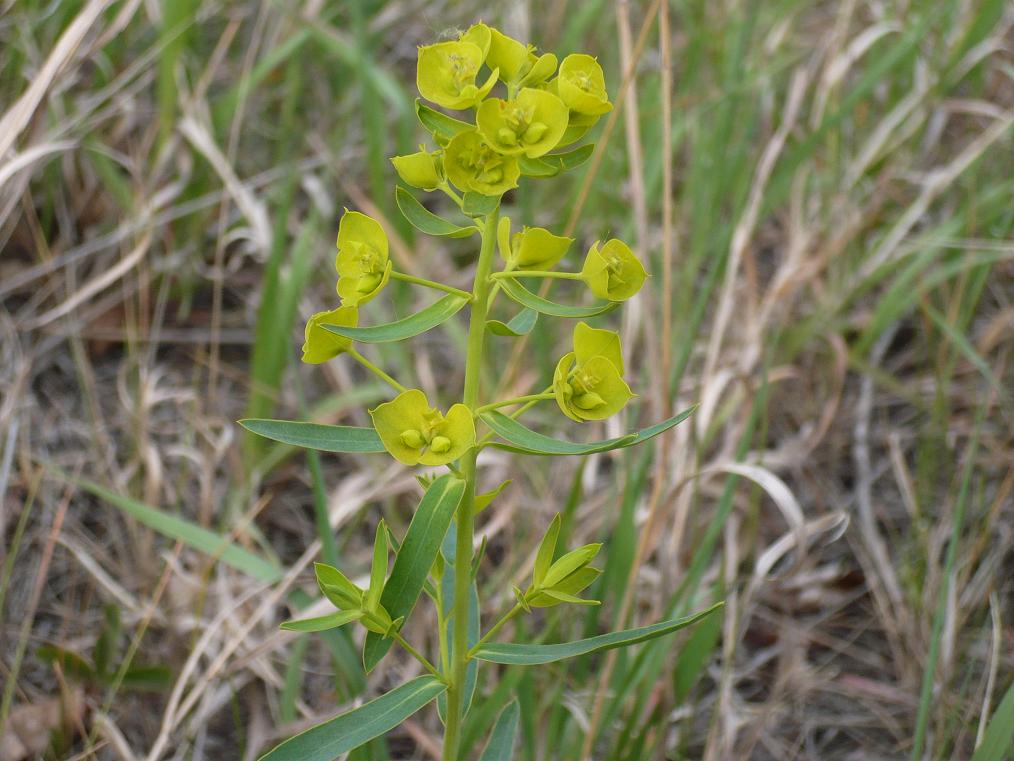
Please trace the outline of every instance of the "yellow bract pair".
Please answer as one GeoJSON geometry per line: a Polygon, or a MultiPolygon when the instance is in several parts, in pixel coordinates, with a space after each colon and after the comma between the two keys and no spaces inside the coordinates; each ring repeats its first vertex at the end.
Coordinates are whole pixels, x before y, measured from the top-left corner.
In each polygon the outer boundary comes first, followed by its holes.
{"type": "Polygon", "coordinates": [[[387,236],[378,221],[364,214],[346,209],[340,221],[337,243],[338,249],[336,268],[338,272],[337,291],[343,304],[338,309],[316,313],[306,322],[302,361],[313,364],[319,364],[350,350],[352,341],[325,330],[321,325],[336,325],[354,328],[358,323],[358,306],[374,298],[389,280],[392,269],[387,236]]]}
{"type": "Polygon", "coordinates": [[[407,465],[419,464],[433,466],[446,464],[459,458],[475,445],[476,437],[472,411],[463,404],[454,404],[445,415],[435,408],[431,407],[424,392],[418,389],[412,389],[402,393],[390,402],[384,403],[369,411],[375,428],[388,452],[400,462],[407,465]]]}
{"type": "Polygon", "coordinates": [[[578,422],[605,419],[620,411],[634,395],[623,379],[624,366],[619,335],[614,331],[593,328],[581,321],[575,328],[573,338],[574,349],[561,358],[554,373],[553,390],[557,403],[565,415],[578,422]]]}

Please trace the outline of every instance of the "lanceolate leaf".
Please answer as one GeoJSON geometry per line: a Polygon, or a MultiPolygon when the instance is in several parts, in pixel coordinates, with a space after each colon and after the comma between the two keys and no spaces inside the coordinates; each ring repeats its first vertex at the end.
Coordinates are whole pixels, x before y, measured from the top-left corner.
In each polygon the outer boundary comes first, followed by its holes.
{"type": "MultiPolygon", "coordinates": [[[[392,618],[407,617],[411,614],[439,551],[441,544],[464,492],[465,482],[449,474],[438,479],[430,486],[419,505],[397,554],[393,570],[385,585],[380,602],[392,618]]],[[[364,646],[364,663],[367,671],[371,671],[391,647],[392,641],[370,631],[364,646]]]]}
{"type": "Polygon", "coordinates": [[[362,327],[349,327],[334,325],[320,325],[326,330],[362,343],[379,343],[399,341],[421,334],[443,323],[463,308],[468,300],[464,297],[453,294],[448,294],[424,309],[408,317],[378,326],[362,327]]]}
{"type": "Polygon", "coordinates": [[[286,444],[322,451],[348,453],[380,453],[385,451],[383,444],[373,428],[328,425],[305,422],[261,419],[247,419],[238,421],[246,429],[263,437],[286,444]]]}
{"type": "Polygon", "coordinates": [[[594,144],[586,144],[576,149],[563,153],[546,155],[535,159],[524,157],[519,157],[519,164],[522,174],[538,177],[549,177],[554,176],[560,172],[574,168],[584,163],[590,157],[594,150],[594,144]]]}
{"type": "Polygon", "coordinates": [[[454,238],[466,237],[479,231],[476,226],[459,226],[429,211],[409,192],[399,186],[396,190],[396,201],[399,209],[407,221],[419,230],[429,235],[450,237],[454,238]]]}
{"type": "Polygon", "coordinates": [[[696,407],[684,411],[680,414],[635,433],[620,437],[581,444],[556,439],[534,431],[515,420],[494,410],[479,415],[504,441],[491,443],[491,446],[518,453],[555,456],[572,455],[585,455],[633,446],[644,442],[666,431],[687,419],[696,407]]]}
{"type": "Polygon", "coordinates": [[[525,308],[514,317],[507,323],[497,320],[488,320],[486,324],[488,330],[495,335],[502,336],[516,337],[528,334],[533,328],[537,322],[538,314],[534,309],[525,308]]]}
{"type": "Polygon", "coordinates": [[[512,278],[504,278],[499,281],[504,293],[513,300],[523,306],[541,313],[558,317],[580,319],[603,314],[609,312],[618,307],[619,302],[600,302],[596,305],[585,307],[560,304],[544,298],[532,292],[512,278]]]}
{"type": "Polygon", "coordinates": [[[462,211],[466,214],[473,217],[485,216],[491,213],[499,206],[500,200],[500,196],[486,196],[479,193],[471,192],[466,192],[463,197],[462,211]]]}
{"type": "Polygon", "coordinates": [[[354,710],[342,714],[289,739],[261,757],[261,761],[329,761],[362,745],[396,727],[446,690],[446,685],[435,677],[427,675],[412,680],[354,710]]]}
{"type": "Polygon", "coordinates": [[[519,717],[519,706],[517,701],[512,701],[502,711],[493,729],[488,742],[481,756],[480,761],[513,761],[517,727],[519,717]]]}
{"type": "Polygon", "coordinates": [[[484,645],[476,651],[474,657],[480,660],[508,665],[539,665],[600,651],[628,646],[666,635],[694,624],[722,607],[724,603],[720,602],[710,608],[687,617],[665,621],[649,626],[611,633],[567,643],[545,645],[541,644],[492,643],[484,645]]]}
{"type": "Polygon", "coordinates": [[[281,624],[280,628],[291,631],[308,632],[319,632],[340,627],[362,617],[363,612],[359,610],[348,610],[337,612],[320,617],[286,621],[281,624]]]}
{"type": "Polygon", "coordinates": [[[423,127],[435,135],[448,140],[465,131],[475,130],[475,126],[444,114],[425,105],[420,99],[416,99],[415,104],[417,116],[423,127]]]}

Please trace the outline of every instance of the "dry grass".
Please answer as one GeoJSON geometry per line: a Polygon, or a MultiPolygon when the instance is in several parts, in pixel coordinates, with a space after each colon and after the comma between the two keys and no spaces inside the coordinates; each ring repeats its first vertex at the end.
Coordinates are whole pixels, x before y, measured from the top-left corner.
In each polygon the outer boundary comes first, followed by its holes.
{"type": "MultiPolygon", "coordinates": [[[[416,662],[389,656],[369,679],[348,669],[348,644],[279,632],[277,622],[312,601],[307,564],[335,552],[352,575],[364,575],[379,512],[401,533],[420,489],[409,473],[378,458],[306,458],[244,440],[233,421],[250,411],[364,425],[364,408],[385,393],[346,362],[302,368],[294,360],[303,318],[334,301],[330,259],[338,209],[354,206],[386,218],[400,268],[454,281],[471,260],[466,245],[418,238],[396,217],[385,158],[418,142],[409,99],[416,46],[483,15],[548,47],[591,49],[601,56],[621,105],[599,129],[599,148],[585,175],[537,192],[516,211],[524,220],[575,230],[577,250],[606,233],[635,239],[655,276],[623,327],[641,399],[626,424],[699,403],[695,416],[649,452],[523,466],[498,453],[480,461],[484,482],[516,477],[479,525],[490,546],[482,574],[490,617],[510,599],[509,582],[528,573],[539,532],[563,505],[573,541],[608,541],[600,611],[530,620],[511,637],[565,637],[727,600],[724,622],[658,648],[518,676],[526,759],[967,759],[1014,674],[1014,403],[1014,55],[1014,10],[1006,2],[674,3],[591,3],[520,4],[511,12],[429,0],[363,4],[364,14],[322,4],[126,2],[44,3],[17,0],[0,5],[0,677],[0,761],[35,757],[62,728],[57,757],[117,759],[253,758],[278,738],[415,673],[416,662]],[[36,657],[45,643],[90,654],[111,603],[124,623],[114,664],[166,664],[173,684],[159,693],[85,680],[36,657]],[[138,504],[215,532],[264,561],[251,571],[221,547],[204,553],[139,517],[138,504]],[[325,518],[338,542],[320,541],[325,518]]],[[[461,383],[450,344],[464,336],[458,328],[374,356],[434,394],[461,383]]],[[[487,378],[521,394],[542,386],[566,331],[542,330],[487,378]]],[[[438,757],[437,716],[424,712],[357,759],[438,757]]],[[[433,647],[435,621],[420,610],[409,624],[417,645],[433,647]]],[[[406,289],[391,309],[405,313],[414,302],[406,289]]],[[[485,682],[491,713],[503,699],[485,682]]],[[[489,726],[473,711],[475,738],[489,726]]]]}

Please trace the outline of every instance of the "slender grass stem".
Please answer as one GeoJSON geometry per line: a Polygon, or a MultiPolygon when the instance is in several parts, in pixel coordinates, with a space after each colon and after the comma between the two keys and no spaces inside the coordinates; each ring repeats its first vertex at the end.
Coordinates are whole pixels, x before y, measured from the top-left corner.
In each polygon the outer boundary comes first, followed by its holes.
{"type": "Polygon", "coordinates": [[[408,389],[383,370],[377,366],[353,348],[348,351],[348,354],[365,368],[400,392],[406,392],[408,389]]]}
{"type": "Polygon", "coordinates": [[[469,292],[441,283],[395,271],[391,271],[391,277],[401,281],[426,287],[456,295],[471,300],[473,296],[469,292]]]}
{"type": "MultiPolygon", "coordinates": [[[[442,761],[457,761],[460,749],[460,738],[468,660],[468,628],[470,589],[472,582],[471,569],[474,535],[474,499],[476,487],[476,462],[478,447],[473,447],[462,459],[462,472],[465,477],[465,491],[457,511],[452,622],[451,670],[447,695],[447,712],[442,761]]],[[[472,411],[478,408],[485,330],[490,282],[489,276],[496,239],[496,231],[499,214],[498,209],[486,217],[482,229],[482,241],[474,283],[467,346],[463,401],[472,411]]]]}

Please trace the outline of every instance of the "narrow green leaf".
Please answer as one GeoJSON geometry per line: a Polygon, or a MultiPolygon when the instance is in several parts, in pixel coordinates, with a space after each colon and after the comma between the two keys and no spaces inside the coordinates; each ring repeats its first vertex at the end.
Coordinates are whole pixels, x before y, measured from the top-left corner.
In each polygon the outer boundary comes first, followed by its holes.
{"type": "MultiPolygon", "coordinates": [[[[387,577],[389,548],[387,538],[387,530],[385,521],[381,519],[378,524],[375,536],[369,586],[366,592],[364,606],[368,611],[375,611],[377,606],[380,601],[387,577]]],[[[396,617],[392,613],[392,618],[396,617]]]]}
{"type": "Polygon", "coordinates": [[[1003,699],[988,723],[982,742],[973,754],[972,761],[1003,761],[1014,744],[1014,682],[1008,688],[1003,699]]]}
{"type": "Polygon", "coordinates": [[[93,650],[93,662],[97,673],[100,677],[104,677],[112,671],[113,660],[117,649],[121,627],[119,608],[115,605],[109,604],[104,607],[104,625],[102,630],[93,650]]]}
{"type": "Polygon", "coordinates": [[[124,674],[121,683],[124,688],[157,692],[168,689],[172,682],[172,672],[168,667],[160,665],[140,665],[129,667],[124,674]]]}
{"type": "Polygon", "coordinates": [[[719,602],[710,608],[687,617],[660,622],[649,626],[611,633],[567,643],[543,645],[536,644],[492,643],[484,645],[476,651],[474,657],[484,661],[510,665],[535,665],[548,663],[604,650],[625,647],[672,633],[695,623],[722,607],[725,603],[719,602]]]}
{"type": "Polygon", "coordinates": [[[557,589],[546,589],[541,593],[561,602],[575,604],[590,606],[600,605],[601,601],[579,597],[557,589]]]}
{"type": "Polygon", "coordinates": [[[518,337],[528,334],[534,327],[538,318],[538,312],[529,308],[524,308],[507,323],[497,320],[487,320],[486,326],[489,331],[495,335],[509,337],[518,337]]]}
{"type": "Polygon", "coordinates": [[[346,753],[393,729],[445,691],[447,686],[435,677],[427,675],[412,680],[354,710],[349,711],[290,738],[262,756],[260,761],[331,761],[341,754],[346,753]]]}
{"type": "Polygon", "coordinates": [[[516,738],[519,715],[519,707],[517,701],[512,701],[503,710],[498,718],[479,761],[512,761],[514,754],[514,749],[516,738]]]}
{"type": "Polygon", "coordinates": [[[462,210],[466,215],[474,217],[482,217],[490,214],[497,209],[500,203],[500,196],[486,196],[478,193],[470,192],[466,192],[463,196],[462,210]]]}
{"type": "Polygon", "coordinates": [[[538,587],[542,586],[547,573],[552,565],[562,521],[561,517],[558,512],[554,517],[539,546],[534,565],[533,578],[534,586],[538,587]]]}
{"type": "Polygon", "coordinates": [[[429,211],[409,192],[399,186],[396,190],[396,201],[399,209],[407,221],[420,231],[429,235],[450,237],[455,238],[466,237],[478,232],[478,228],[474,226],[459,226],[429,211]]]}
{"type": "Polygon", "coordinates": [[[379,343],[400,341],[423,333],[443,323],[463,308],[469,299],[453,294],[448,294],[424,309],[408,317],[389,323],[376,326],[362,327],[348,327],[332,325],[320,325],[325,329],[333,333],[364,343],[379,343]]]}
{"type": "MultiPolygon", "coordinates": [[[[417,508],[396,557],[395,564],[380,601],[392,618],[407,617],[411,614],[429,574],[465,489],[464,481],[448,473],[432,483],[417,508]]],[[[392,640],[370,631],[364,645],[363,660],[367,671],[372,670],[392,646],[392,640]]]]}
{"type": "Polygon", "coordinates": [[[495,410],[483,413],[480,416],[505,442],[492,442],[491,446],[509,451],[526,454],[555,456],[574,455],[585,455],[633,446],[644,442],[668,430],[687,419],[696,408],[692,407],[673,417],[635,433],[616,438],[580,444],[557,439],[535,432],[522,424],[495,410]]]}
{"type": "Polygon", "coordinates": [[[547,299],[532,292],[513,278],[504,278],[499,280],[505,294],[520,305],[544,314],[558,317],[579,319],[591,317],[607,313],[619,307],[619,302],[602,302],[588,307],[565,305],[547,299]]]}
{"type": "Polygon", "coordinates": [[[363,591],[346,577],[340,570],[327,564],[318,562],[313,565],[318,584],[321,588],[330,587],[336,590],[340,595],[358,603],[363,598],[363,591]]]}
{"type": "Polygon", "coordinates": [[[322,451],[344,453],[380,453],[385,451],[382,441],[373,428],[331,425],[294,421],[259,419],[246,419],[238,421],[244,428],[260,436],[285,444],[322,451]]]}
{"type": "Polygon", "coordinates": [[[65,675],[78,680],[87,680],[99,676],[92,665],[81,655],[71,650],[55,645],[43,645],[36,649],[36,657],[43,662],[59,666],[65,675]]]}
{"type": "Polygon", "coordinates": [[[319,617],[287,621],[282,623],[279,627],[285,630],[303,632],[319,632],[341,627],[353,621],[359,620],[364,615],[362,610],[345,610],[319,617]]]}
{"type": "Polygon", "coordinates": [[[546,575],[544,582],[545,587],[554,587],[580,568],[588,564],[598,553],[602,545],[598,543],[584,545],[567,553],[553,564],[546,575]]]}
{"type": "Polygon", "coordinates": [[[116,493],[86,479],[69,477],[61,473],[62,477],[116,507],[145,525],[170,538],[181,542],[249,575],[261,582],[274,583],[282,578],[283,572],[278,566],[259,555],[238,546],[222,536],[181,518],[163,512],[131,498],[116,493]]]}
{"type": "Polygon", "coordinates": [[[491,491],[475,495],[473,503],[473,510],[474,514],[479,514],[489,506],[512,481],[509,479],[503,482],[491,491]]]}
{"type": "Polygon", "coordinates": [[[436,136],[443,138],[445,142],[463,132],[475,130],[475,126],[442,113],[424,104],[418,97],[415,102],[416,117],[424,128],[436,136]]]}
{"type": "Polygon", "coordinates": [[[594,144],[587,144],[568,152],[545,155],[539,158],[519,157],[519,165],[522,173],[529,176],[542,177],[552,177],[563,171],[575,168],[588,160],[594,151],[594,144]]]}

